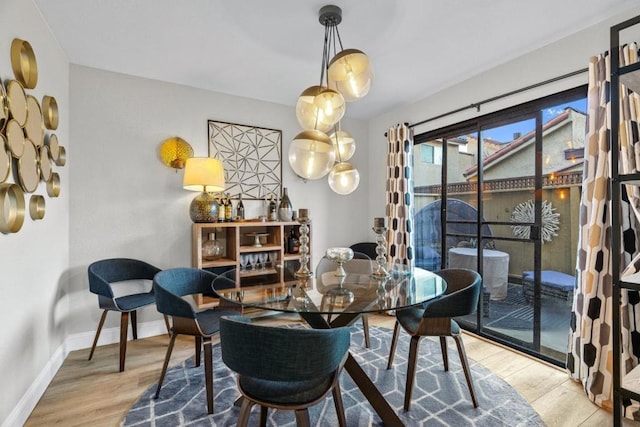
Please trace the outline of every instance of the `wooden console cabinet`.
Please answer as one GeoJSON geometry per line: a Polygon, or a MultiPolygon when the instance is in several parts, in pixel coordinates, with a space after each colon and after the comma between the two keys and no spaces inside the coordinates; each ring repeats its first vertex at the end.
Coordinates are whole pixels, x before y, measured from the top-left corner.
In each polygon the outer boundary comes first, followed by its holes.
{"type": "MultiPolygon", "coordinates": [[[[244,267],[240,277],[250,277],[255,276],[258,280],[266,278],[275,282],[282,282],[295,272],[299,267],[299,254],[291,254],[286,252],[286,241],[293,227],[297,232],[300,223],[294,222],[246,222],[212,223],[192,223],[192,267],[209,270],[219,274],[231,269],[241,270],[241,255],[271,256],[270,260],[266,262],[266,267],[261,264],[258,268],[244,267]],[[212,233],[216,234],[215,239],[221,242],[224,252],[222,257],[214,260],[208,260],[203,257],[202,244],[209,239],[212,233]]],[[[195,299],[198,306],[203,308],[217,305],[217,299],[203,295],[196,295],[195,299]]]]}

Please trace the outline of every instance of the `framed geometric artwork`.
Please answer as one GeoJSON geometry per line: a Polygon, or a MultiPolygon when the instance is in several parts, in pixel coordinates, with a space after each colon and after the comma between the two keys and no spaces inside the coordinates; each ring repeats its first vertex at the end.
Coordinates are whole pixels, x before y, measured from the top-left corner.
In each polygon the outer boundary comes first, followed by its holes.
{"type": "Polygon", "coordinates": [[[274,195],[276,200],[281,193],[282,169],[282,134],[281,130],[208,120],[208,155],[222,161],[225,172],[225,192],[229,192],[232,198],[237,198],[240,193],[245,200],[257,200],[274,195]]]}

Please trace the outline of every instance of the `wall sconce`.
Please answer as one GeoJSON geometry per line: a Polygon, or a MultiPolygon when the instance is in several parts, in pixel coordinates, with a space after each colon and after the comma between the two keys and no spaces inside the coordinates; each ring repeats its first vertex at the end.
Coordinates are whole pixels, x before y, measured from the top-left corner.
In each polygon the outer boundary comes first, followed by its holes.
{"type": "Polygon", "coordinates": [[[218,218],[219,208],[218,203],[212,193],[223,191],[225,186],[224,169],[221,161],[217,159],[209,157],[193,157],[186,160],[183,182],[183,188],[187,190],[201,192],[191,202],[189,211],[192,222],[217,222],[218,218]]]}
{"type": "Polygon", "coordinates": [[[167,166],[176,169],[183,169],[185,166],[186,159],[193,157],[194,151],[188,142],[179,137],[173,137],[165,140],[162,143],[159,150],[159,155],[163,163],[167,166]]]}

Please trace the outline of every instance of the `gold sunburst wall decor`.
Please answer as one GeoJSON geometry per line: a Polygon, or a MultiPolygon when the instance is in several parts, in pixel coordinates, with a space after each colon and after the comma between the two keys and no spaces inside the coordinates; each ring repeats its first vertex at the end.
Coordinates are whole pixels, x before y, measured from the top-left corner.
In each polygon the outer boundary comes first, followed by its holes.
{"type": "Polygon", "coordinates": [[[160,144],[159,154],[161,161],[167,166],[176,169],[183,169],[187,158],[193,157],[194,153],[192,148],[188,142],[181,138],[176,136],[177,137],[172,137],[165,140],[160,144]]]}
{"type": "MultiPolygon", "coordinates": [[[[542,243],[547,243],[551,241],[553,236],[556,236],[559,229],[559,220],[560,214],[555,212],[551,202],[543,199],[541,213],[541,235],[542,243]]],[[[527,223],[533,223],[535,218],[535,206],[533,200],[528,200],[517,205],[514,209],[511,215],[511,222],[527,223]]],[[[520,238],[526,239],[530,239],[530,226],[518,225],[511,226],[515,235],[520,238]]]]}

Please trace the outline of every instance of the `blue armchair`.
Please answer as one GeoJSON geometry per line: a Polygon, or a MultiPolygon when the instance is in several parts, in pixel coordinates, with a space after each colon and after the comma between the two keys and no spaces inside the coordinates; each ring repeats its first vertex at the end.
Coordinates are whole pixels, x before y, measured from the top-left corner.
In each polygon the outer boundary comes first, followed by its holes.
{"type": "Polygon", "coordinates": [[[340,426],[345,426],[346,422],[339,383],[339,376],[347,357],[350,343],[350,333],[347,328],[321,329],[289,328],[263,326],[250,323],[246,316],[222,317],[220,328],[220,336],[222,359],[227,366],[238,374],[238,387],[242,395],[242,404],[237,426],[247,426],[252,405],[261,405],[261,425],[266,425],[267,408],[272,408],[295,411],[298,426],[310,426],[308,408],[321,400],[331,391],[333,396],[340,426]]]}
{"type": "Polygon", "coordinates": [[[208,413],[212,414],[214,409],[213,396],[213,382],[212,349],[211,337],[219,331],[220,325],[220,318],[225,315],[235,315],[242,309],[238,306],[233,309],[214,308],[201,311],[197,311],[183,297],[195,294],[213,294],[212,283],[217,276],[209,271],[192,268],[175,268],[162,271],[155,276],[153,283],[156,296],[156,305],[159,312],[172,316],[173,324],[171,331],[171,338],[156,391],[155,398],[159,396],[173,348],[177,336],[181,334],[195,336],[195,365],[200,367],[201,349],[204,343],[205,379],[208,413]]]}
{"type": "MultiPolygon", "coordinates": [[[[127,340],[129,314],[131,314],[131,320],[133,339],[137,339],[137,309],[154,303],[155,297],[153,290],[150,285],[155,275],[162,270],[152,265],[138,260],[126,258],[113,258],[94,262],[88,268],[88,275],[90,291],[98,295],[99,305],[103,312],[97,328],[88,360],[92,359],[108,311],[114,311],[121,312],[120,333],[120,345],[119,372],[124,371],[127,340]],[[126,284],[122,283],[117,286],[118,282],[125,282],[128,281],[148,281],[150,290],[146,292],[140,292],[131,294],[119,295],[117,287],[126,284]]],[[[166,327],[169,332],[168,316],[164,316],[166,327]]]]}

